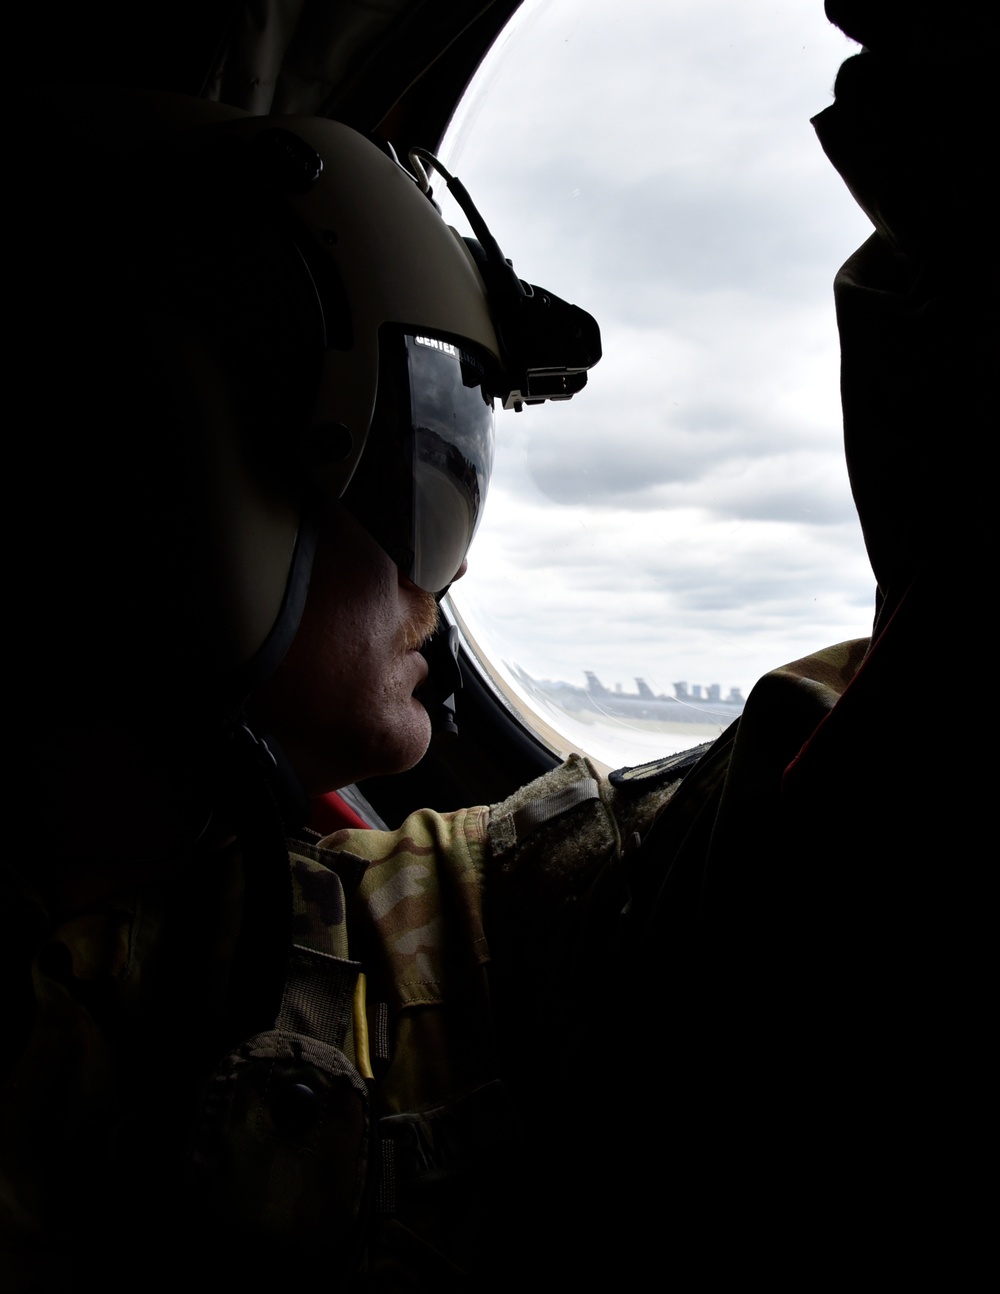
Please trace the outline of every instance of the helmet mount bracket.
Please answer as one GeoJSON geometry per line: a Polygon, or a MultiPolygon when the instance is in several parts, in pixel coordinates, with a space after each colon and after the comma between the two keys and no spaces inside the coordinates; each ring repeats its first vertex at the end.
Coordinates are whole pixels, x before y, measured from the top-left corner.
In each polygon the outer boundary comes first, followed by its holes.
{"type": "Polygon", "coordinates": [[[427,164],[439,173],[470,223],[474,236],[464,239],[484,281],[492,308],[504,375],[503,408],[520,411],[524,405],[571,398],[586,385],[588,370],[601,359],[600,330],[590,314],[549,292],[519,279],[463,184],[431,153],[416,147],[408,154],[422,191],[433,202],[427,164]]]}

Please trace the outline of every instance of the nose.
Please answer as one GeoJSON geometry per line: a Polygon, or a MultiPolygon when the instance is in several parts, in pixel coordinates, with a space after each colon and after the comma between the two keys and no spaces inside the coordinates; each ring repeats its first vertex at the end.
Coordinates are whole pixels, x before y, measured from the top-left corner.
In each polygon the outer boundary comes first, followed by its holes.
{"type": "Polygon", "coordinates": [[[467,559],[463,559],[462,563],[458,570],[452,578],[452,583],[464,577],[468,569],[468,560],[467,559]]]}

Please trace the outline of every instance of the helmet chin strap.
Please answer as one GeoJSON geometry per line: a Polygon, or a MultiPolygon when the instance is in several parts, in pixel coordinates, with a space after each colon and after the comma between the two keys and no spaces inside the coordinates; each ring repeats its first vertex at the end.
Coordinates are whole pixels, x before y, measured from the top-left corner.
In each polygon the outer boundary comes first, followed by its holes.
{"type": "Polygon", "coordinates": [[[239,713],[246,699],[274,674],[295,638],[304,612],[320,525],[322,506],[318,501],[313,501],[302,509],[290,570],[280,610],[267,637],[252,657],[236,670],[227,687],[231,704],[239,713]]]}
{"type": "Polygon", "coordinates": [[[308,818],[310,806],[306,791],[279,747],[271,740],[262,740],[241,720],[236,720],[230,732],[224,800],[244,862],[244,889],[243,908],[226,1005],[226,1036],[233,1044],[271,1026],[280,1007],[291,940],[292,895],[286,838],[308,818]]]}
{"type": "Polygon", "coordinates": [[[243,718],[235,722],[231,738],[231,749],[234,754],[234,761],[242,771],[255,773],[257,782],[263,781],[268,790],[270,807],[280,818],[283,839],[304,825],[310,815],[310,799],[298,775],[275,739],[269,735],[265,738],[256,734],[243,718]]]}

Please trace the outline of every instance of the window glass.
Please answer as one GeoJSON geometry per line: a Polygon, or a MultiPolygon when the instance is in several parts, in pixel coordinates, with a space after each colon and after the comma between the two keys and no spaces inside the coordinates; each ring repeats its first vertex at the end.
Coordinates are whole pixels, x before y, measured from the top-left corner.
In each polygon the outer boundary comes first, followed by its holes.
{"type": "MultiPolygon", "coordinates": [[[[603,0],[528,0],[471,85],[442,149],[443,161],[463,180],[519,275],[589,309],[603,329],[604,358],[575,400],[498,415],[495,476],[467,576],[453,593],[458,614],[505,687],[573,744],[614,766],[697,744],[724,728],[759,675],[823,645],[868,633],[874,589],[843,466],[838,389],[838,352],[831,284],[835,269],[871,231],[816,141],[808,119],[830,103],[836,67],[856,48],[827,23],[820,0],[633,0],[614,6],[603,0]]],[[[437,183],[446,217],[467,233],[466,221],[437,183]]]]}

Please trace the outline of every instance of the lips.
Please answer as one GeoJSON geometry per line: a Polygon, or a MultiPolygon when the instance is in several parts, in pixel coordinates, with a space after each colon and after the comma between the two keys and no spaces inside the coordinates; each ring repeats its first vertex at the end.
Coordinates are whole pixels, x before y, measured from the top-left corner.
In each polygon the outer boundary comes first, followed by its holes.
{"type": "Polygon", "coordinates": [[[415,695],[419,693],[427,682],[430,672],[430,667],[425,657],[420,654],[419,650],[411,650],[409,655],[419,662],[419,677],[412,690],[410,695],[415,695]]]}
{"type": "Polygon", "coordinates": [[[406,637],[404,641],[404,654],[419,653],[430,636],[429,634],[420,634],[418,635],[410,633],[406,637]]]}

